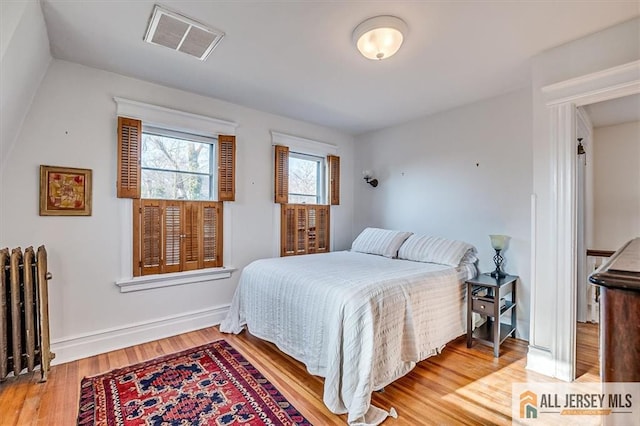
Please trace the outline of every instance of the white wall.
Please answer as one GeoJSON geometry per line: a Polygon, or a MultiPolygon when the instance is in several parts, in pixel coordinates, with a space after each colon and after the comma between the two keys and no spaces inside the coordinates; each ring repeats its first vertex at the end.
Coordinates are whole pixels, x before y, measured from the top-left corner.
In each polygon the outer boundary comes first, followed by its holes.
{"type": "Polygon", "coordinates": [[[632,238],[640,236],[640,122],[636,121],[612,126],[594,128],[594,175],[595,179],[594,192],[594,248],[605,250],[616,250],[632,238]]]}
{"type": "Polygon", "coordinates": [[[552,361],[554,357],[555,320],[558,303],[567,306],[576,302],[572,300],[557,300],[555,296],[557,284],[553,267],[555,260],[552,255],[552,238],[554,232],[550,215],[555,190],[552,172],[552,156],[554,147],[550,146],[550,132],[549,113],[543,97],[542,88],[548,85],[634,61],[640,58],[640,19],[634,19],[602,31],[566,44],[542,53],[532,59],[533,121],[533,190],[536,201],[533,228],[535,233],[533,258],[536,260],[533,269],[529,367],[548,374],[555,374],[546,368],[553,364],[548,363],[543,365],[542,358],[552,361]],[[532,363],[534,351],[539,362],[532,363]]]}
{"type": "Polygon", "coordinates": [[[39,1],[31,0],[29,1],[0,1],[0,172],[6,163],[9,152],[15,141],[33,98],[51,60],[48,37],[39,1]]]}
{"type": "Polygon", "coordinates": [[[420,119],[398,126],[357,137],[355,169],[355,217],[354,230],[356,234],[368,225],[440,236],[467,241],[476,246],[479,252],[481,270],[489,271],[495,268],[489,234],[506,234],[512,237],[509,248],[504,252],[506,272],[522,277],[518,289],[518,336],[527,339],[529,327],[530,192],[531,184],[531,94],[528,88],[519,91],[420,119]],[[362,169],[372,169],[380,183],[376,189],[364,183],[361,174],[362,169]]]}
{"type": "Polygon", "coordinates": [[[120,214],[123,204],[131,201],[116,198],[116,111],[115,96],[237,122],[237,201],[225,204],[225,211],[229,211],[231,233],[223,237],[232,243],[224,261],[239,269],[254,259],[274,256],[274,242],[280,239],[273,227],[276,210],[273,203],[273,159],[270,129],[337,145],[343,171],[341,205],[331,208],[335,250],[348,248],[351,242],[353,205],[353,137],[327,128],[261,112],[225,102],[54,59],[39,89],[5,169],[1,198],[3,213],[0,225],[1,245],[10,247],[45,244],[49,254],[49,268],[54,278],[49,283],[51,330],[54,349],[59,351],[57,362],[139,342],[144,339],[179,333],[193,326],[214,322],[230,301],[240,273],[234,273],[230,279],[121,294],[113,282],[120,278],[121,262],[122,228],[132,226],[120,214]],[[42,217],[38,216],[39,168],[41,164],[87,168],[93,169],[93,214],[89,217],[42,217]],[[174,319],[172,327],[159,319],[174,319]]]}

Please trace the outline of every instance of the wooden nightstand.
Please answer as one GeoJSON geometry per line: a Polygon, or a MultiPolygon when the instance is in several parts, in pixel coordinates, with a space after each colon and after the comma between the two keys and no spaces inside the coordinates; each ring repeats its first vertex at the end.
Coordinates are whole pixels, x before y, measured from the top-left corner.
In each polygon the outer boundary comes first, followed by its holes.
{"type": "Polygon", "coordinates": [[[494,347],[494,357],[499,357],[500,344],[508,337],[512,335],[515,337],[516,321],[516,283],[519,277],[511,275],[496,280],[486,272],[466,281],[467,287],[467,347],[471,347],[474,339],[494,347]],[[486,322],[473,331],[472,327],[473,312],[487,316],[486,322]],[[501,323],[500,317],[507,312],[511,312],[511,324],[501,323]],[[505,296],[511,294],[511,300],[506,300],[505,296]]]}

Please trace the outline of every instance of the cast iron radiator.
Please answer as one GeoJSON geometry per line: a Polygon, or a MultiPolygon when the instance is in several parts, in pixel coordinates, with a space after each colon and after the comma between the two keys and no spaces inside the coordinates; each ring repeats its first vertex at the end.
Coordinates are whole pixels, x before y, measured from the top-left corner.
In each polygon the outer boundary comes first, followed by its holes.
{"type": "Polygon", "coordinates": [[[50,350],[47,280],[51,279],[51,275],[47,270],[47,254],[44,246],[40,246],[36,253],[31,246],[22,252],[21,248],[14,248],[11,252],[6,248],[0,250],[0,381],[4,381],[12,372],[15,377],[24,371],[31,372],[39,365],[41,373],[41,381],[46,381],[51,361],[55,356],[50,350]]]}

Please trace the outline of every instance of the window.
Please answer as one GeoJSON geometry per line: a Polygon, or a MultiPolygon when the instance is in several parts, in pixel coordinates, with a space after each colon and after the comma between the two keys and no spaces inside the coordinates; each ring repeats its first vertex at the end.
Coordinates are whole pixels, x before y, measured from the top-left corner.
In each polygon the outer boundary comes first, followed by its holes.
{"type": "Polygon", "coordinates": [[[122,198],[133,198],[133,276],[185,271],[222,266],[222,201],[233,201],[235,197],[235,136],[207,137],[152,127],[143,127],[140,120],[118,117],[118,196],[122,198]]]}
{"type": "Polygon", "coordinates": [[[214,193],[215,183],[214,167],[215,161],[215,139],[194,135],[169,131],[162,129],[144,127],[142,138],[141,171],[142,175],[141,198],[188,200],[212,200],[216,198],[214,193]]]}
{"type": "Polygon", "coordinates": [[[290,152],[288,170],[289,170],[288,197],[289,203],[300,204],[326,204],[324,193],[326,193],[325,184],[325,158],[300,153],[290,152]]]}
{"type": "Polygon", "coordinates": [[[275,202],[280,204],[281,214],[281,241],[280,248],[281,256],[285,256],[329,252],[330,223],[330,206],[326,204],[339,205],[340,166],[339,157],[331,155],[324,157],[303,153],[290,151],[287,146],[275,145],[275,169],[274,196],[275,202]]]}

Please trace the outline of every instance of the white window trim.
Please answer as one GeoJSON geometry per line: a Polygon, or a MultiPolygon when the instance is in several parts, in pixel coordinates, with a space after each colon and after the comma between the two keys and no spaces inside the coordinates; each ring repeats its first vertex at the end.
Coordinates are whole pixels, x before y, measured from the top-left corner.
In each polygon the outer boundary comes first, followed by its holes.
{"type": "Polygon", "coordinates": [[[114,97],[117,107],[117,116],[124,116],[141,120],[145,125],[184,132],[199,135],[216,137],[221,134],[228,135],[235,135],[237,123],[201,115],[186,112],[118,97],[114,97]]]}
{"type": "Polygon", "coordinates": [[[236,269],[231,267],[223,267],[221,268],[212,268],[181,272],[143,276],[120,280],[115,283],[120,289],[120,293],[124,293],[172,286],[210,281],[229,278],[236,269]]]}
{"type": "Polygon", "coordinates": [[[273,131],[271,131],[272,141],[272,145],[283,145],[288,147],[293,151],[320,156],[325,157],[328,155],[338,155],[338,147],[332,144],[326,143],[273,131]]]}
{"type": "MultiPolygon", "coordinates": [[[[133,253],[133,199],[120,199],[121,238],[120,259],[120,277],[126,277],[115,282],[122,293],[166,287],[229,278],[236,269],[230,266],[164,274],[150,275],[139,277],[132,277],[133,267],[132,263],[133,253]]],[[[216,138],[220,135],[236,135],[237,123],[126,99],[118,97],[114,97],[117,107],[116,115],[139,119],[145,125],[203,136],[216,138]]],[[[223,210],[223,259],[226,265],[232,264],[231,253],[232,217],[233,203],[225,203],[223,210]]]]}

